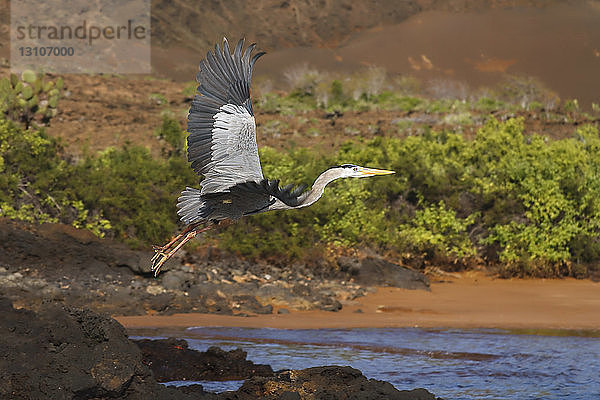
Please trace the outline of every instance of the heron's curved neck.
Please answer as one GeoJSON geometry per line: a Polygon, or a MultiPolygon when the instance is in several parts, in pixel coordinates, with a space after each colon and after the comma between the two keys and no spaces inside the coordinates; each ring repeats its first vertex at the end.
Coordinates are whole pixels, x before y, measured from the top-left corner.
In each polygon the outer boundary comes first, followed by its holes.
{"type": "Polygon", "coordinates": [[[300,198],[300,204],[294,207],[287,205],[277,198],[275,201],[267,210],[283,210],[306,207],[316,202],[323,195],[324,189],[329,183],[336,179],[343,177],[343,172],[338,169],[328,169],[321,174],[315,181],[312,187],[309,191],[303,193],[300,198]]]}
{"type": "Polygon", "coordinates": [[[305,207],[310,205],[316,202],[323,195],[324,189],[328,184],[338,178],[342,177],[339,170],[335,169],[328,169],[321,174],[315,181],[311,189],[308,193],[306,197],[302,202],[300,206],[305,207]]]}

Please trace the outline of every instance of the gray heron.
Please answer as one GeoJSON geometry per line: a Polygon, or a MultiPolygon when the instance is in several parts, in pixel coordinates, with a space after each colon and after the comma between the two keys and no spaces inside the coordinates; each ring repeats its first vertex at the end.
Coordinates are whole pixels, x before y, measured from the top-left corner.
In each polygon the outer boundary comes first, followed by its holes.
{"type": "Polygon", "coordinates": [[[355,177],[359,178],[390,174],[395,171],[367,168],[351,164],[344,164],[327,169],[316,179],[310,190],[305,191],[306,186],[290,184],[280,188],[279,181],[264,178],[260,162],[256,139],[256,127],[250,95],[250,82],[254,64],[265,52],[252,54],[257,44],[252,44],[243,51],[244,39],[238,42],[232,54],[225,38],[222,50],[217,43],[213,52],[209,51],[200,64],[196,79],[199,85],[188,114],[187,158],[195,172],[205,178],[200,183],[201,189],[187,187],[178,199],[177,207],[181,222],[186,225],[185,229],[164,246],[154,246],[155,253],[151,269],[157,277],[163,264],[170,258],[186,243],[200,233],[208,230],[225,220],[235,221],[245,216],[271,211],[304,208],[314,203],[322,196],[326,185],[339,178],[355,177]]]}

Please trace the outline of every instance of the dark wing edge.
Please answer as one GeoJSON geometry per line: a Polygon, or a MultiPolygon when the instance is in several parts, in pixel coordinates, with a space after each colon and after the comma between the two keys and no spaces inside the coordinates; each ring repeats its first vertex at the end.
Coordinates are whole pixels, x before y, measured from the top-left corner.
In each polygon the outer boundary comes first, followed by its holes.
{"type": "Polygon", "coordinates": [[[221,112],[224,105],[231,104],[247,109],[247,114],[240,117],[246,119],[253,116],[253,112],[250,97],[250,83],[254,63],[265,53],[261,52],[251,55],[257,44],[250,44],[242,54],[242,50],[245,40],[241,39],[235,48],[233,56],[230,52],[228,41],[224,37],[222,50],[217,43],[213,52],[209,51],[206,57],[200,63],[196,79],[200,84],[197,89],[198,93],[193,99],[188,116],[188,161],[192,163],[191,167],[198,174],[206,174],[215,164],[213,128],[215,123],[215,116],[221,112]]]}
{"type": "Polygon", "coordinates": [[[285,204],[291,207],[299,207],[308,194],[305,190],[308,186],[303,184],[297,185],[293,184],[289,184],[283,187],[279,187],[279,180],[274,180],[264,179],[259,182],[251,181],[240,183],[231,188],[231,193],[242,193],[247,192],[254,193],[267,194],[276,198],[285,204]]]}

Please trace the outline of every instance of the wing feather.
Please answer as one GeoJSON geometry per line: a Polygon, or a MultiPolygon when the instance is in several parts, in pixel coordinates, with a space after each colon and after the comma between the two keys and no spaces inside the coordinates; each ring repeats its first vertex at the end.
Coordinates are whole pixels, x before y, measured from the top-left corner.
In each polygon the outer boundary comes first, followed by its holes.
{"type": "MultiPolygon", "coordinates": [[[[243,65],[250,65],[250,57],[252,52],[256,46],[256,44],[252,44],[245,50],[242,61],[243,65]]],[[[244,74],[244,78],[247,82],[248,81],[250,80],[251,72],[249,69],[243,69],[244,74]]]]}
{"type": "Polygon", "coordinates": [[[197,75],[198,93],[193,99],[188,117],[188,160],[196,173],[204,176],[201,194],[229,191],[231,187],[239,183],[250,181],[260,182],[263,178],[256,142],[256,127],[250,99],[250,84],[253,66],[256,60],[265,53],[252,54],[256,44],[252,44],[243,51],[244,39],[240,40],[231,54],[228,42],[224,38],[222,50],[218,43],[213,52],[208,52],[206,58],[201,61],[197,75]]]}

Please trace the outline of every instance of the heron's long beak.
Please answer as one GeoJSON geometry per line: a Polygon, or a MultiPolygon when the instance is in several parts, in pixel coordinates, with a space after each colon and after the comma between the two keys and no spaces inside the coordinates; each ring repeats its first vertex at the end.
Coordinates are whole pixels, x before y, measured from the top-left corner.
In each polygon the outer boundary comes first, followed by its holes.
{"type": "Polygon", "coordinates": [[[383,175],[393,174],[396,172],[395,171],[366,168],[363,167],[361,170],[362,174],[366,176],[383,175]]]}

